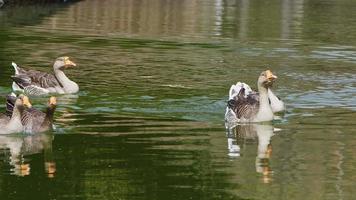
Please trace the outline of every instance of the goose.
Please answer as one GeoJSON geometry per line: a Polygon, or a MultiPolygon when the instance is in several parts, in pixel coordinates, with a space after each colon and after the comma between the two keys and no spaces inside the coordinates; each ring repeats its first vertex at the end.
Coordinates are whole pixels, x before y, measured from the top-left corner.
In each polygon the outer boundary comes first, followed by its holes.
{"type": "Polygon", "coordinates": [[[32,107],[27,96],[22,95],[17,98],[12,95],[8,95],[7,97],[7,113],[1,115],[0,118],[0,134],[8,134],[22,132],[23,130],[23,126],[21,120],[21,119],[24,115],[25,107],[30,108],[32,107]],[[11,102],[14,101],[10,107],[8,104],[8,102],[11,102]],[[7,114],[11,113],[11,115],[10,116],[7,114]]]}
{"type": "Polygon", "coordinates": [[[228,105],[226,115],[225,113],[225,118],[227,121],[232,120],[242,123],[254,122],[273,121],[274,115],[269,101],[268,90],[269,86],[270,88],[270,83],[277,78],[270,70],[265,70],[267,71],[262,72],[259,77],[257,82],[258,94],[253,92],[245,91],[250,89],[249,87],[247,88],[242,87],[238,94],[234,95],[233,98],[228,101],[228,105]]]}
{"type": "Polygon", "coordinates": [[[53,96],[49,98],[48,104],[45,112],[43,112],[33,107],[25,110],[21,118],[21,122],[23,126],[23,129],[25,133],[38,133],[47,131],[51,129],[52,129],[53,119],[54,114],[56,107],[57,104],[56,97],[53,96]]]}
{"type": "Polygon", "coordinates": [[[52,123],[53,125],[53,118],[57,103],[56,101],[56,97],[50,97],[49,99],[48,104],[45,112],[43,112],[34,108],[28,109],[25,111],[23,115],[21,120],[24,127],[24,132],[29,133],[38,133],[47,131],[52,129],[53,128],[52,123]]]}
{"type": "MultiPolygon", "coordinates": [[[[258,100],[259,96],[258,92],[254,91],[250,88],[250,86],[245,83],[238,82],[237,84],[233,85],[230,87],[229,96],[229,100],[234,99],[234,96],[235,98],[243,87],[245,90],[245,96],[246,98],[249,94],[250,96],[258,100]]],[[[280,112],[285,110],[285,105],[283,101],[277,96],[274,93],[271,88],[274,82],[275,81],[270,81],[269,84],[268,90],[268,94],[269,102],[270,102],[273,113],[275,113],[280,112]]],[[[275,76],[275,79],[277,79],[277,76],[275,76]]]]}
{"type": "Polygon", "coordinates": [[[12,61],[12,65],[15,70],[15,75],[11,76],[13,80],[12,88],[15,91],[25,92],[26,94],[33,95],[43,95],[51,93],[68,94],[76,93],[80,90],[78,84],[72,81],[64,74],[63,70],[70,67],[74,67],[77,65],[68,58],[70,57],[60,57],[55,60],[53,65],[54,75],[48,73],[35,70],[27,70],[20,67],[12,61]]]}

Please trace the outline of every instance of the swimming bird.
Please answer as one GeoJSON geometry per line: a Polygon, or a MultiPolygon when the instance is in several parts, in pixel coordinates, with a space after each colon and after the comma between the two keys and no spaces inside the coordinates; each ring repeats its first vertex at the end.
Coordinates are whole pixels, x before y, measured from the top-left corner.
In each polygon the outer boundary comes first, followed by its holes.
{"type": "Polygon", "coordinates": [[[49,99],[45,113],[33,107],[25,110],[22,115],[21,120],[21,122],[23,126],[23,131],[26,133],[35,133],[44,132],[49,130],[52,129],[53,119],[57,103],[56,99],[57,98],[52,96],[49,99]]]}
{"type": "MultiPolygon", "coordinates": [[[[238,82],[238,83],[233,85],[230,87],[229,96],[229,100],[232,99],[237,96],[241,89],[244,88],[245,90],[245,97],[247,97],[249,95],[257,100],[258,100],[259,96],[259,93],[251,89],[250,86],[245,83],[238,82]]],[[[271,88],[274,82],[275,81],[270,81],[268,84],[268,96],[269,100],[273,113],[275,113],[280,112],[285,110],[285,105],[283,101],[279,97],[275,95],[271,88]]],[[[274,80],[277,79],[277,76],[275,76],[274,80]]]]}
{"type": "Polygon", "coordinates": [[[13,95],[8,95],[7,98],[7,110],[5,114],[1,114],[0,117],[0,134],[8,134],[22,132],[23,130],[23,126],[21,120],[23,116],[25,109],[25,107],[30,108],[32,107],[27,96],[22,95],[17,98],[13,95]],[[11,102],[11,105],[8,103],[11,102]]]}
{"type": "Polygon", "coordinates": [[[268,94],[268,88],[270,87],[270,83],[277,78],[270,70],[265,70],[267,71],[262,72],[259,77],[257,83],[258,93],[249,92],[250,88],[241,87],[238,93],[231,98],[228,102],[227,111],[225,115],[225,118],[227,121],[232,120],[243,123],[250,122],[256,122],[271,121],[274,117],[268,94]]]}
{"type": "Polygon", "coordinates": [[[14,91],[20,91],[30,95],[42,95],[52,93],[65,94],[69,94],[76,93],[80,90],[78,84],[68,78],[63,71],[65,69],[76,66],[77,65],[68,58],[70,57],[60,57],[55,60],[53,65],[54,75],[48,73],[35,70],[27,70],[20,67],[14,62],[12,64],[15,70],[15,75],[11,76],[14,82],[13,81],[12,87],[14,91]]]}

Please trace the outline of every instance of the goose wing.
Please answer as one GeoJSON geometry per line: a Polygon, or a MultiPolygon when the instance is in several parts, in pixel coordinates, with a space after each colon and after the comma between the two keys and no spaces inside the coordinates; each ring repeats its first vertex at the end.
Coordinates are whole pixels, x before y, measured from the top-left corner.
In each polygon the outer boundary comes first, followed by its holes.
{"type": "Polygon", "coordinates": [[[31,85],[32,85],[32,81],[30,77],[25,74],[19,74],[11,76],[12,80],[22,89],[23,89],[31,85]]]}
{"type": "Polygon", "coordinates": [[[236,114],[238,119],[242,119],[242,118],[246,119],[250,119],[258,113],[259,106],[259,102],[257,101],[253,98],[245,98],[247,99],[237,101],[237,102],[236,106],[234,110],[236,114]]]}
{"type": "Polygon", "coordinates": [[[8,123],[10,119],[10,117],[5,114],[1,113],[0,114],[0,126],[8,123]]]}
{"type": "Polygon", "coordinates": [[[24,127],[24,131],[28,133],[31,133],[38,129],[41,125],[45,118],[45,113],[44,113],[41,111],[34,108],[30,108],[25,111],[22,116],[21,121],[24,127]]]}
{"type": "MultiPolygon", "coordinates": [[[[27,74],[17,74],[19,75],[15,75],[11,76],[11,77],[16,84],[20,89],[24,89],[26,92],[26,93],[34,95],[40,95],[49,93],[49,92],[47,88],[55,87],[56,84],[55,81],[47,81],[51,79],[46,79],[46,76],[42,76],[42,78],[35,77],[35,78],[32,77],[27,74]]],[[[50,74],[48,74],[48,77],[50,77],[50,74]]],[[[57,80],[58,86],[59,84],[57,80]]]]}
{"type": "MultiPolygon", "coordinates": [[[[19,74],[18,74],[13,77],[18,77],[18,79],[26,79],[26,80],[30,79],[32,85],[44,88],[49,88],[53,87],[62,86],[54,75],[48,73],[35,70],[23,70],[21,67],[19,71],[19,74]]],[[[17,82],[15,79],[14,81],[17,83],[17,82]]]]}
{"type": "Polygon", "coordinates": [[[5,115],[9,117],[13,116],[12,115],[12,114],[14,107],[15,102],[17,97],[15,96],[17,95],[9,94],[11,95],[7,95],[6,98],[6,110],[5,115]]]}
{"type": "Polygon", "coordinates": [[[245,97],[245,90],[243,87],[238,94],[232,99],[228,101],[228,107],[233,110],[236,115],[237,119],[250,119],[258,113],[259,106],[259,102],[256,98],[254,93],[251,93],[245,97]]]}
{"type": "Polygon", "coordinates": [[[272,110],[274,113],[278,112],[283,111],[285,110],[285,106],[283,101],[277,96],[273,93],[271,89],[268,90],[268,95],[270,103],[272,110]]]}
{"type": "Polygon", "coordinates": [[[234,99],[234,97],[235,97],[240,93],[241,89],[242,89],[246,90],[244,91],[245,97],[251,93],[253,92],[249,85],[248,85],[245,83],[237,82],[239,83],[234,84],[230,87],[229,94],[229,99],[234,99]]]}

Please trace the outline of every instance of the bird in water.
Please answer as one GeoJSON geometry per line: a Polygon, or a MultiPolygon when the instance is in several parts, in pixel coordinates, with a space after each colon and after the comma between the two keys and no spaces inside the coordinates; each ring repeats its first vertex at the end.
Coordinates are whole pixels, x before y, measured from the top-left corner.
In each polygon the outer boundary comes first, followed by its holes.
{"type": "MultiPolygon", "coordinates": [[[[50,130],[53,128],[53,121],[54,113],[56,109],[57,102],[56,97],[51,97],[49,98],[46,110],[47,111],[43,112],[37,109],[32,107],[27,109],[23,111],[23,113],[21,117],[21,122],[23,126],[23,131],[26,133],[31,133],[31,134],[43,132],[50,130]]],[[[7,103],[9,104],[13,104],[15,102],[11,101],[7,103]]],[[[8,111],[11,112],[11,110],[8,111]]]]}
{"type": "MultiPolygon", "coordinates": [[[[273,83],[274,83],[277,78],[277,76],[275,76],[275,78],[271,81],[268,82],[268,94],[269,102],[270,102],[273,113],[275,113],[280,112],[285,110],[285,105],[283,101],[277,96],[276,96],[272,90],[273,83]]],[[[259,93],[255,91],[252,90],[250,86],[245,83],[238,82],[237,84],[233,84],[230,88],[229,95],[229,100],[234,99],[234,98],[240,91],[243,87],[245,90],[245,97],[247,97],[249,95],[254,98],[257,99],[259,98],[259,93]]]]}
{"type": "Polygon", "coordinates": [[[277,78],[270,70],[266,70],[260,74],[257,83],[258,92],[254,92],[247,84],[238,82],[240,83],[233,85],[230,89],[230,95],[225,116],[226,121],[231,121],[243,123],[254,122],[272,121],[274,117],[274,112],[280,111],[282,106],[284,110],[284,103],[278,99],[270,89],[273,83],[277,78]]]}
{"type": "Polygon", "coordinates": [[[64,94],[69,94],[76,93],[80,90],[78,84],[68,78],[65,74],[63,70],[76,66],[77,65],[68,58],[70,57],[60,57],[55,60],[53,65],[54,75],[48,73],[35,70],[28,69],[28,70],[18,66],[15,62],[11,63],[15,70],[15,75],[11,76],[13,80],[12,87],[14,91],[18,91],[23,92],[30,95],[43,95],[51,93],[64,94]]]}
{"type": "Polygon", "coordinates": [[[27,96],[21,95],[17,97],[13,94],[6,96],[7,103],[6,108],[6,113],[1,113],[0,116],[0,134],[5,134],[18,133],[23,131],[23,126],[21,120],[24,115],[25,110],[27,106],[27,108],[31,108],[32,107],[27,96]]]}

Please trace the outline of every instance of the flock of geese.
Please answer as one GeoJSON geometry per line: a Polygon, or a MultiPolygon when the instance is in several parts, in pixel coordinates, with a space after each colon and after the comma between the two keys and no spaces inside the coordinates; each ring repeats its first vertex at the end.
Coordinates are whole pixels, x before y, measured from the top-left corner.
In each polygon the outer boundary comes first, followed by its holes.
{"type": "Polygon", "coordinates": [[[6,111],[0,114],[0,134],[7,134],[24,132],[33,134],[47,131],[53,128],[53,117],[57,103],[56,97],[51,96],[48,101],[47,107],[45,112],[32,107],[28,96],[34,96],[52,94],[69,94],[79,92],[79,86],[68,78],[63,71],[63,70],[77,65],[67,57],[60,57],[55,60],[53,66],[54,74],[51,74],[35,70],[27,70],[18,66],[14,62],[12,64],[16,73],[11,77],[13,81],[12,86],[13,91],[21,94],[19,95],[12,93],[6,96],[6,111]]]}
{"type": "MultiPolygon", "coordinates": [[[[28,69],[21,68],[15,63],[11,63],[16,73],[11,77],[13,81],[12,86],[13,91],[21,94],[19,95],[12,93],[6,96],[6,111],[0,114],[0,134],[7,134],[23,132],[28,133],[35,133],[49,131],[53,126],[53,117],[57,104],[56,97],[52,96],[49,99],[46,111],[44,112],[32,107],[28,95],[33,96],[53,94],[69,94],[76,93],[80,90],[78,84],[70,80],[65,74],[63,70],[77,65],[67,57],[58,57],[55,61],[53,65],[54,74],[28,69]]],[[[271,88],[277,77],[269,69],[260,74],[257,83],[257,87],[258,91],[254,91],[247,84],[239,82],[231,86],[225,116],[226,121],[232,123],[245,123],[271,121],[274,119],[274,113],[282,111],[285,109],[284,103],[272,92],[271,88]]]]}

